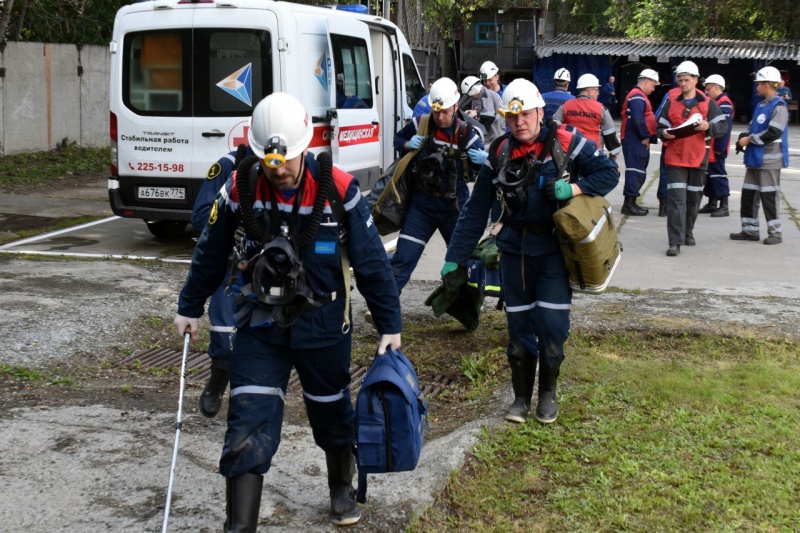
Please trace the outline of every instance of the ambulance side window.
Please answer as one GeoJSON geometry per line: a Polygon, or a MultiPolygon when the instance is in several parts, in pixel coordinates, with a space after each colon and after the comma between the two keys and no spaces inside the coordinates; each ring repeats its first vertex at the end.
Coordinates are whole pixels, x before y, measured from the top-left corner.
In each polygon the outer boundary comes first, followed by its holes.
{"type": "Polygon", "coordinates": [[[425,88],[420,79],[418,73],[415,63],[414,58],[408,54],[402,54],[402,60],[406,93],[406,98],[408,106],[413,109],[418,101],[426,94],[425,88]]]}
{"type": "Polygon", "coordinates": [[[189,107],[190,66],[190,51],[191,35],[190,30],[164,30],[160,31],[131,33],[125,36],[123,56],[123,104],[142,115],[166,115],[175,116],[188,115],[192,112],[189,107]]]}
{"type": "Polygon", "coordinates": [[[373,93],[367,45],[366,41],[353,37],[331,34],[331,40],[333,48],[334,69],[336,74],[337,108],[373,108],[373,93]]]}
{"type": "Polygon", "coordinates": [[[252,29],[215,29],[195,29],[194,40],[195,75],[194,86],[194,116],[249,116],[257,103],[273,91],[271,36],[268,31],[252,29]]]}

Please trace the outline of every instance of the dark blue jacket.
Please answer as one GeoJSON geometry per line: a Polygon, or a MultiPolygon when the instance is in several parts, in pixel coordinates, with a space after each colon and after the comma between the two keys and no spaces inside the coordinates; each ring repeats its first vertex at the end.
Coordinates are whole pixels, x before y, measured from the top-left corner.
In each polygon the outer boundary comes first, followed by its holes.
{"type": "MultiPolygon", "coordinates": [[[[573,183],[578,183],[583,193],[595,196],[604,196],[614,189],[620,179],[616,164],[598,151],[595,144],[581,136],[579,132],[562,127],[557,134],[565,153],[573,150],[567,167],[573,183]]],[[[484,164],[470,196],[463,208],[446,254],[446,260],[465,266],[486,227],[487,216],[497,195],[492,179],[497,175],[490,163],[491,159],[484,164]]],[[[505,223],[496,240],[499,249],[513,254],[534,256],[550,254],[559,251],[559,245],[553,231],[522,231],[505,223]]],[[[554,227],[552,216],[558,208],[558,202],[546,198],[542,185],[551,179],[555,179],[557,170],[552,158],[548,157],[543,164],[539,180],[535,180],[528,189],[526,210],[519,216],[527,224],[542,227],[554,227]]],[[[547,127],[542,127],[542,132],[533,144],[522,146],[513,137],[506,142],[513,142],[510,160],[532,151],[540,153],[548,132],[547,127]]]]}
{"type": "MultiPolygon", "coordinates": [[[[226,183],[230,175],[234,170],[236,151],[232,151],[223,156],[209,168],[206,178],[195,201],[192,213],[192,226],[199,231],[203,230],[208,219],[211,209],[216,197],[220,190],[226,183]]],[[[245,157],[254,155],[249,146],[248,146],[245,153],[245,157]]]]}
{"type": "MultiPolygon", "coordinates": [[[[328,203],[319,229],[309,244],[299,250],[299,254],[305,270],[308,284],[316,294],[323,295],[336,292],[337,298],[319,308],[304,312],[291,327],[284,328],[251,320],[236,327],[258,327],[266,339],[272,344],[301,349],[325,347],[341,342],[346,334],[342,332],[345,305],[343,272],[339,250],[338,225],[328,203]]],[[[360,192],[357,179],[334,167],[334,182],[346,211],[343,225],[348,234],[347,252],[360,293],[364,295],[379,331],[385,334],[400,333],[402,328],[400,307],[397,286],[380,237],[372,221],[368,203],[360,192]]],[[[191,267],[179,300],[179,314],[188,317],[202,317],[205,302],[221,283],[227,274],[228,257],[234,245],[234,233],[239,225],[237,218],[239,203],[233,175],[220,192],[208,222],[199,239],[193,255],[191,267]]],[[[298,217],[298,235],[305,229],[318,187],[319,166],[313,155],[307,155],[302,200],[298,217]]],[[[270,188],[266,186],[266,178],[260,175],[254,203],[254,213],[262,228],[266,227],[264,206],[270,206],[270,188]]],[[[280,221],[290,222],[294,196],[288,198],[278,191],[275,196],[280,212],[280,221]]],[[[258,242],[248,239],[245,246],[245,257],[253,258],[262,249],[258,242]]],[[[250,272],[239,274],[233,293],[239,294],[242,287],[252,281],[250,272]]],[[[246,303],[237,307],[237,312],[242,310],[246,303]]]]}
{"type": "Polygon", "coordinates": [[[564,103],[575,98],[576,97],[569,92],[561,89],[556,89],[556,90],[542,94],[542,97],[545,102],[543,122],[547,122],[564,103]]]}

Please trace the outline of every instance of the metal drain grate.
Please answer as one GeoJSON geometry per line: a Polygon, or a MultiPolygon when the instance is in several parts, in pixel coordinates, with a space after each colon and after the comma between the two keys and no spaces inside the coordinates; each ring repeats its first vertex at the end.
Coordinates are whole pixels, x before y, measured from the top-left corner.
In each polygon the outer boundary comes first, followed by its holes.
{"type": "MultiPolygon", "coordinates": [[[[181,365],[182,351],[159,348],[136,353],[120,362],[117,366],[127,368],[136,367],[169,370],[174,370],[178,374],[181,365]]],[[[192,352],[187,355],[187,373],[186,378],[188,382],[204,384],[210,375],[210,360],[206,352],[192,352]]],[[[422,394],[428,399],[437,398],[448,386],[456,385],[457,379],[443,375],[434,376],[433,381],[422,389],[422,394]]],[[[360,387],[363,378],[369,367],[354,364],[350,366],[351,386],[351,392],[354,398],[360,387]]],[[[287,387],[299,386],[299,378],[293,369],[287,387]]]]}

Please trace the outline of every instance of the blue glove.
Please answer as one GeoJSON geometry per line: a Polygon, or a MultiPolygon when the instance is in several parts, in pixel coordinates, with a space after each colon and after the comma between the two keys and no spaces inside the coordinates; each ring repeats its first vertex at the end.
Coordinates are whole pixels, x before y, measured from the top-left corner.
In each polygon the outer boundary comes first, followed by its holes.
{"type": "Polygon", "coordinates": [[[441,271],[441,277],[444,277],[451,272],[452,272],[458,269],[458,264],[454,262],[446,261],[441,271]]]}
{"type": "Polygon", "coordinates": [[[425,140],[425,137],[420,135],[414,135],[409,141],[408,145],[410,150],[415,150],[421,147],[425,140]]]}
{"type": "Polygon", "coordinates": [[[470,159],[473,163],[477,165],[481,165],[487,160],[489,155],[487,151],[483,150],[475,149],[468,149],[467,153],[470,159]]]}
{"type": "Polygon", "coordinates": [[[571,184],[561,179],[557,180],[551,180],[545,183],[545,193],[548,199],[562,201],[567,200],[573,197],[573,192],[571,184]]]}

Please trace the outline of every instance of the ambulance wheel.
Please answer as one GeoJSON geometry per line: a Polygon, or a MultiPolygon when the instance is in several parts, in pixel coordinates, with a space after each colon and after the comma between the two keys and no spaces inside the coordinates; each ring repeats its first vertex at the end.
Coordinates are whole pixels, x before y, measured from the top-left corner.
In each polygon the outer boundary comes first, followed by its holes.
{"type": "Polygon", "coordinates": [[[163,220],[146,220],[147,227],[151,234],[159,238],[172,239],[182,237],[185,231],[187,223],[183,221],[163,220]]]}

